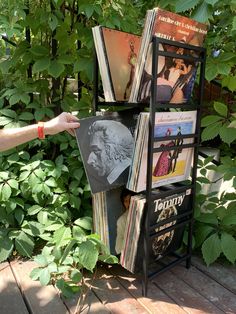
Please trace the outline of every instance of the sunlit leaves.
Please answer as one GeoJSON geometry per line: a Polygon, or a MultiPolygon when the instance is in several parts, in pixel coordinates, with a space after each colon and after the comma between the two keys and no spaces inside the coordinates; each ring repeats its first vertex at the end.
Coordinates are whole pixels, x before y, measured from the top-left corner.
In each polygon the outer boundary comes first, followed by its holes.
{"type": "Polygon", "coordinates": [[[91,241],[88,241],[81,243],[79,247],[78,248],[78,254],[79,260],[82,265],[82,266],[91,271],[93,271],[98,259],[98,251],[96,248],[95,243],[94,245],[91,241]]]}

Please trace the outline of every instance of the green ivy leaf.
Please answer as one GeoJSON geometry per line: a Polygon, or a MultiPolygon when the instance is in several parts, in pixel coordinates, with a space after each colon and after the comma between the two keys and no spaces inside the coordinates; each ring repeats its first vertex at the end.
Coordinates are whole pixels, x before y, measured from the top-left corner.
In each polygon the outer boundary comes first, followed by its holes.
{"type": "Polygon", "coordinates": [[[82,167],[78,169],[77,168],[74,172],[73,170],[72,176],[76,178],[76,180],[80,182],[80,181],[82,178],[84,173],[84,169],[82,167]]]}
{"type": "Polygon", "coordinates": [[[218,114],[219,114],[224,117],[227,117],[228,115],[228,107],[224,104],[220,102],[215,101],[214,104],[214,108],[218,114]]]}
{"type": "Polygon", "coordinates": [[[56,16],[52,14],[51,13],[50,18],[48,23],[51,30],[53,31],[57,28],[58,24],[58,20],[56,16]]]}
{"type": "Polygon", "coordinates": [[[25,232],[21,231],[18,237],[15,239],[15,243],[16,249],[19,253],[20,255],[30,257],[32,256],[32,254],[34,246],[34,242],[31,236],[27,235],[25,232]]]}
{"type": "Polygon", "coordinates": [[[236,129],[234,128],[228,128],[228,127],[224,125],[220,130],[219,134],[221,139],[222,139],[223,142],[228,144],[229,146],[236,138],[236,129]]]}
{"type": "Polygon", "coordinates": [[[2,201],[7,201],[10,197],[12,192],[11,187],[7,184],[3,184],[1,191],[1,195],[2,201]]]}
{"type": "Polygon", "coordinates": [[[0,179],[3,179],[3,181],[8,179],[9,175],[10,174],[6,171],[1,171],[0,174],[0,179]]]}
{"type": "Polygon", "coordinates": [[[76,220],[75,220],[74,224],[79,226],[87,230],[91,230],[92,228],[92,218],[90,217],[82,217],[84,218],[80,218],[76,220]]]}
{"type": "Polygon", "coordinates": [[[213,213],[203,213],[198,217],[195,219],[200,222],[213,224],[216,225],[218,224],[218,220],[215,214],[213,213]]]}
{"type": "Polygon", "coordinates": [[[219,236],[216,233],[212,235],[205,240],[202,246],[202,251],[203,257],[208,267],[211,263],[212,263],[219,257],[222,252],[221,243],[219,236]]]}
{"type": "Polygon", "coordinates": [[[42,191],[45,195],[49,195],[51,192],[51,190],[50,189],[46,183],[42,183],[41,187],[42,185],[42,191]]]}
{"type": "Polygon", "coordinates": [[[76,269],[75,269],[71,272],[70,276],[71,280],[76,283],[79,283],[82,279],[83,276],[82,275],[80,271],[76,269]]]}
{"type": "Polygon", "coordinates": [[[28,112],[24,112],[20,114],[19,117],[20,120],[30,121],[34,119],[34,115],[32,113],[28,112]]]}
{"type": "Polygon", "coordinates": [[[17,116],[16,112],[10,109],[3,109],[1,110],[0,111],[1,115],[9,117],[13,119],[16,119],[17,116]]]}
{"type": "Polygon", "coordinates": [[[38,280],[40,276],[43,269],[41,268],[34,268],[30,273],[30,278],[33,280],[38,280]]]}
{"type": "Polygon", "coordinates": [[[33,73],[41,72],[48,69],[50,64],[50,58],[43,58],[38,60],[37,60],[34,64],[32,68],[33,73]]]}
{"type": "Polygon", "coordinates": [[[11,96],[9,102],[11,106],[12,106],[20,102],[21,98],[21,95],[19,94],[15,94],[11,96]]]}
{"type": "Polygon", "coordinates": [[[205,2],[213,6],[220,0],[205,0],[205,2]]]}
{"type": "Polygon", "coordinates": [[[50,275],[49,269],[47,267],[43,269],[42,270],[40,273],[39,279],[42,286],[47,286],[45,285],[49,284],[51,278],[50,275]]]}
{"type": "Polygon", "coordinates": [[[203,130],[201,135],[202,139],[202,141],[207,141],[212,139],[218,136],[216,135],[219,135],[220,127],[221,129],[222,124],[221,122],[217,122],[215,123],[210,125],[203,130]]]}
{"type": "Polygon", "coordinates": [[[48,262],[45,256],[43,255],[38,255],[34,257],[34,261],[39,265],[42,267],[44,267],[48,265],[48,262]]]}
{"type": "Polygon", "coordinates": [[[14,215],[19,225],[20,224],[23,222],[25,215],[23,210],[19,208],[18,208],[14,211],[14,215]]]}
{"type": "Polygon", "coordinates": [[[88,19],[91,17],[94,11],[94,5],[92,4],[83,4],[79,6],[79,11],[82,12],[84,11],[88,19]]]}
{"type": "Polygon", "coordinates": [[[84,229],[81,228],[81,227],[74,225],[72,231],[73,229],[73,237],[76,238],[77,241],[82,242],[86,240],[85,236],[85,232],[84,229]]]}
{"type": "Polygon", "coordinates": [[[180,12],[184,12],[195,7],[200,1],[201,0],[188,0],[184,1],[180,0],[177,0],[175,6],[175,10],[177,13],[180,12]]]}
{"type": "Polygon", "coordinates": [[[5,236],[0,236],[0,262],[2,262],[6,260],[11,254],[13,249],[13,243],[11,239],[8,236],[4,235],[5,236]]]}
{"type": "Polygon", "coordinates": [[[91,241],[87,241],[81,243],[78,248],[78,254],[81,265],[87,269],[91,271],[93,271],[93,270],[96,265],[98,258],[98,251],[95,245],[91,241]]]}
{"type": "Polygon", "coordinates": [[[11,179],[7,181],[8,185],[12,188],[18,190],[19,186],[18,182],[14,179],[11,179]]]}
{"type": "Polygon", "coordinates": [[[66,298],[71,298],[75,295],[76,291],[77,293],[80,291],[80,287],[78,285],[74,285],[68,284],[64,279],[60,279],[56,281],[56,285],[57,287],[62,293],[66,298]]]}
{"type": "Polygon", "coordinates": [[[231,122],[228,126],[230,128],[236,128],[236,120],[235,120],[231,122]]]}
{"type": "Polygon", "coordinates": [[[45,175],[44,171],[40,168],[38,170],[37,168],[34,172],[34,173],[38,178],[43,179],[44,179],[46,175],[45,175]]]}
{"type": "Polygon", "coordinates": [[[196,245],[197,247],[201,245],[206,238],[214,231],[214,228],[211,226],[204,224],[202,226],[202,224],[196,228],[195,235],[196,245]]]}
{"type": "Polygon", "coordinates": [[[49,179],[45,181],[45,184],[50,187],[57,187],[57,183],[54,178],[49,178],[49,179]]]}
{"type": "Polygon", "coordinates": [[[62,256],[60,262],[60,264],[62,264],[72,250],[73,246],[77,243],[77,241],[73,239],[73,240],[70,241],[65,248],[62,256]]]}
{"type": "Polygon", "coordinates": [[[227,75],[230,73],[231,69],[231,65],[230,65],[226,63],[219,62],[218,64],[217,62],[217,70],[218,74],[227,75]]]}
{"type": "Polygon", "coordinates": [[[118,258],[115,256],[108,254],[102,254],[104,255],[99,255],[99,258],[98,259],[103,262],[111,264],[115,264],[119,262],[118,258]]]}
{"type": "Polygon", "coordinates": [[[231,214],[224,216],[224,218],[223,218],[221,223],[225,226],[236,225],[236,214],[231,214]]]}
{"type": "Polygon", "coordinates": [[[232,92],[236,91],[236,76],[225,76],[227,77],[223,78],[222,83],[222,87],[226,87],[232,92]]]}
{"type": "Polygon", "coordinates": [[[204,1],[201,4],[194,9],[191,17],[195,20],[203,23],[207,22],[212,15],[213,11],[213,7],[209,5],[204,1]]]}
{"type": "Polygon", "coordinates": [[[52,60],[48,69],[48,72],[52,77],[57,78],[61,75],[65,68],[65,66],[57,61],[58,60],[53,60],[53,62],[52,60]]]}
{"type": "Polygon", "coordinates": [[[39,56],[47,56],[48,54],[48,49],[45,47],[41,45],[37,45],[33,46],[31,49],[30,47],[30,51],[33,55],[41,57],[39,56]]]}
{"type": "Polygon", "coordinates": [[[19,182],[24,181],[25,181],[26,177],[27,179],[30,174],[30,171],[25,171],[21,173],[19,177],[19,182]]]}
{"type": "Polygon", "coordinates": [[[46,225],[48,221],[48,215],[47,211],[40,211],[37,216],[38,220],[41,224],[46,225]]]}
{"type": "MultiPolygon", "coordinates": [[[[24,93],[20,95],[20,99],[24,104],[28,105],[30,101],[30,96],[28,94],[24,93]]],[[[24,120],[23,118],[22,120],[24,120]]]]}
{"type": "Polygon", "coordinates": [[[41,182],[39,178],[33,173],[35,172],[31,173],[28,179],[28,183],[30,187],[34,188],[38,184],[41,182]]]}
{"type": "Polygon", "coordinates": [[[60,151],[66,150],[68,147],[68,143],[61,143],[60,146],[60,151]]]}
{"type": "Polygon", "coordinates": [[[57,264],[55,262],[51,262],[48,266],[48,267],[50,274],[52,273],[56,273],[58,268],[57,269],[57,264]]]}
{"type": "Polygon", "coordinates": [[[57,223],[53,224],[51,224],[48,226],[44,228],[44,230],[49,231],[53,231],[57,230],[63,226],[63,224],[62,223],[58,224],[60,223],[55,224],[57,223]]]}
{"type": "Polygon", "coordinates": [[[202,127],[206,127],[209,126],[209,125],[219,121],[223,118],[217,115],[207,115],[209,116],[205,116],[201,121],[201,125],[202,127]]]}
{"type": "Polygon", "coordinates": [[[70,195],[70,202],[71,206],[77,209],[79,209],[81,205],[81,201],[80,197],[72,195],[70,195]]]}
{"type": "Polygon", "coordinates": [[[0,117],[0,126],[4,126],[10,123],[12,123],[13,120],[11,118],[7,117],[0,117]]]}
{"type": "Polygon", "coordinates": [[[7,213],[9,214],[14,211],[17,205],[16,206],[16,202],[15,204],[14,201],[12,198],[10,199],[9,200],[5,202],[6,210],[7,213]]]}
{"type": "Polygon", "coordinates": [[[32,221],[28,222],[28,225],[30,229],[28,231],[23,228],[21,229],[23,230],[27,233],[35,237],[39,236],[43,231],[43,227],[42,226],[39,222],[35,221],[32,221]]]}
{"type": "Polygon", "coordinates": [[[235,238],[231,235],[227,233],[222,233],[221,240],[221,244],[222,250],[227,259],[233,264],[235,263],[236,259],[236,242],[235,238]]]}
{"type": "Polygon", "coordinates": [[[41,193],[43,190],[43,184],[41,183],[42,184],[37,184],[33,186],[32,191],[33,194],[41,193]]]}
{"type": "Polygon", "coordinates": [[[217,68],[213,62],[210,62],[206,64],[206,68],[205,75],[206,79],[209,81],[213,80],[218,74],[217,68]]]}
{"type": "Polygon", "coordinates": [[[68,227],[62,226],[61,228],[57,229],[54,233],[53,240],[54,238],[54,244],[55,242],[58,247],[63,246],[67,244],[71,239],[71,229],[68,227]]]}

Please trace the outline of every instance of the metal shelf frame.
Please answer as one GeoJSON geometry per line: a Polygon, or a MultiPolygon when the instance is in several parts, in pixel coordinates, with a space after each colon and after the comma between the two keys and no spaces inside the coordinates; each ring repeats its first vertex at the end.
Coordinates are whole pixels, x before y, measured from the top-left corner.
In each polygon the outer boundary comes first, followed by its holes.
{"type": "Polygon", "coordinates": [[[142,279],[142,293],[146,298],[148,290],[148,283],[150,279],[184,261],[186,262],[186,268],[190,268],[191,264],[193,227],[194,219],[194,208],[196,193],[196,181],[199,144],[200,144],[200,124],[203,99],[204,81],[206,57],[206,52],[205,48],[190,45],[171,41],[153,36],[152,41],[153,48],[152,59],[152,78],[150,103],[145,104],[141,103],[113,102],[100,102],[98,89],[99,81],[98,63],[96,53],[94,55],[94,64],[93,107],[94,113],[102,106],[112,107],[115,106],[125,106],[126,108],[135,107],[149,107],[149,127],[147,167],[146,202],[144,212],[144,221],[143,225],[144,239],[144,254],[141,277],[142,279]],[[158,57],[163,56],[175,58],[179,58],[179,54],[158,49],[164,44],[195,52],[194,56],[181,54],[181,59],[194,61],[199,63],[199,97],[195,103],[174,104],[168,103],[160,103],[156,102],[156,96],[158,92],[158,87],[156,83],[158,70],[158,57]],[[194,149],[191,179],[187,184],[181,182],[175,184],[175,189],[171,190],[163,188],[160,192],[155,192],[152,188],[152,176],[153,154],[158,151],[168,150],[172,150],[176,147],[166,148],[154,148],[154,144],[159,141],[170,140],[174,140],[179,138],[181,139],[188,138],[192,138],[194,143],[186,144],[182,144],[180,148],[184,149],[192,147],[194,149]],[[154,137],[155,113],[162,108],[164,109],[195,110],[197,111],[196,130],[195,134],[189,134],[173,136],[159,137],[154,137]],[[162,266],[159,269],[150,271],[150,263],[149,242],[154,236],[163,234],[170,231],[184,226],[188,226],[188,239],[185,253],[179,256],[176,252],[172,252],[167,255],[172,255],[172,259],[166,264],[162,261],[162,257],[156,263],[162,266]],[[151,205],[154,200],[175,194],[179,192],[183,192],[191,188],[190,206],[189,210],[164,220],[154,225],[150,225],[150,219],[151,205]],[[175,220],[176,223],[156,232],[155,229],[175,220]]]}

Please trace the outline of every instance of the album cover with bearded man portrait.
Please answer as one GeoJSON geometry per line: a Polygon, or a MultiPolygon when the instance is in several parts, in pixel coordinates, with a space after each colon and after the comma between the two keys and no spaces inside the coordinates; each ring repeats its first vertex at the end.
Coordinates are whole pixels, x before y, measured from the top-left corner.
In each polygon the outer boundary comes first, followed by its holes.
{"type": "Polygon", "coordinates": [[[88,117],[80,120],[80,127],[76,131],[76,136],[88,181],[90,185],[92,193],[96,193],[111,190],[127,183],[128,175],[133,153],[134,139],[134,135],[136,123],[140,109],[128,109],[117,112],[99,112],[99,115],[88,117]]]}

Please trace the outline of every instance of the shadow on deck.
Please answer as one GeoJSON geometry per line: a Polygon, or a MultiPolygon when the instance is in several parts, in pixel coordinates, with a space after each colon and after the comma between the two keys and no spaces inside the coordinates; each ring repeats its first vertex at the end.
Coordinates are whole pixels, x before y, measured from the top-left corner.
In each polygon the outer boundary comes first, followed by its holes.
{"type": "MultiPolygon", "coordinates": [[[[81,313],[105,314],[109,313],[120,314],[139,314],[143,313],[182,314],[209,313],[216,314],[221,313],[236,314],[236,268],[232,266],[226,266],[216,263],[210,267],[206,267],[198,257],[192,257],[192,268],[186,269],[184,264],[174,267],[170,270],[163,273],[150,282],[148,288],[148,297],[142,297],[142,286],[140,280],[134,275],[126,271],[118,265],[110,266],[103,266],[99,267],[96,278],[93,282],[92,288],[87,297],[81,313]]],[[[0,314],[74,314],[76,307],[78,297],[68,300],[62,299],[55,288],[51,286],[42,287],[38,281],[32,281],[29,277],[29,273],[36,265],[31,261],[22,261],[16,260],[9,263],[8,262],[0,264],[0,314]]]]}

